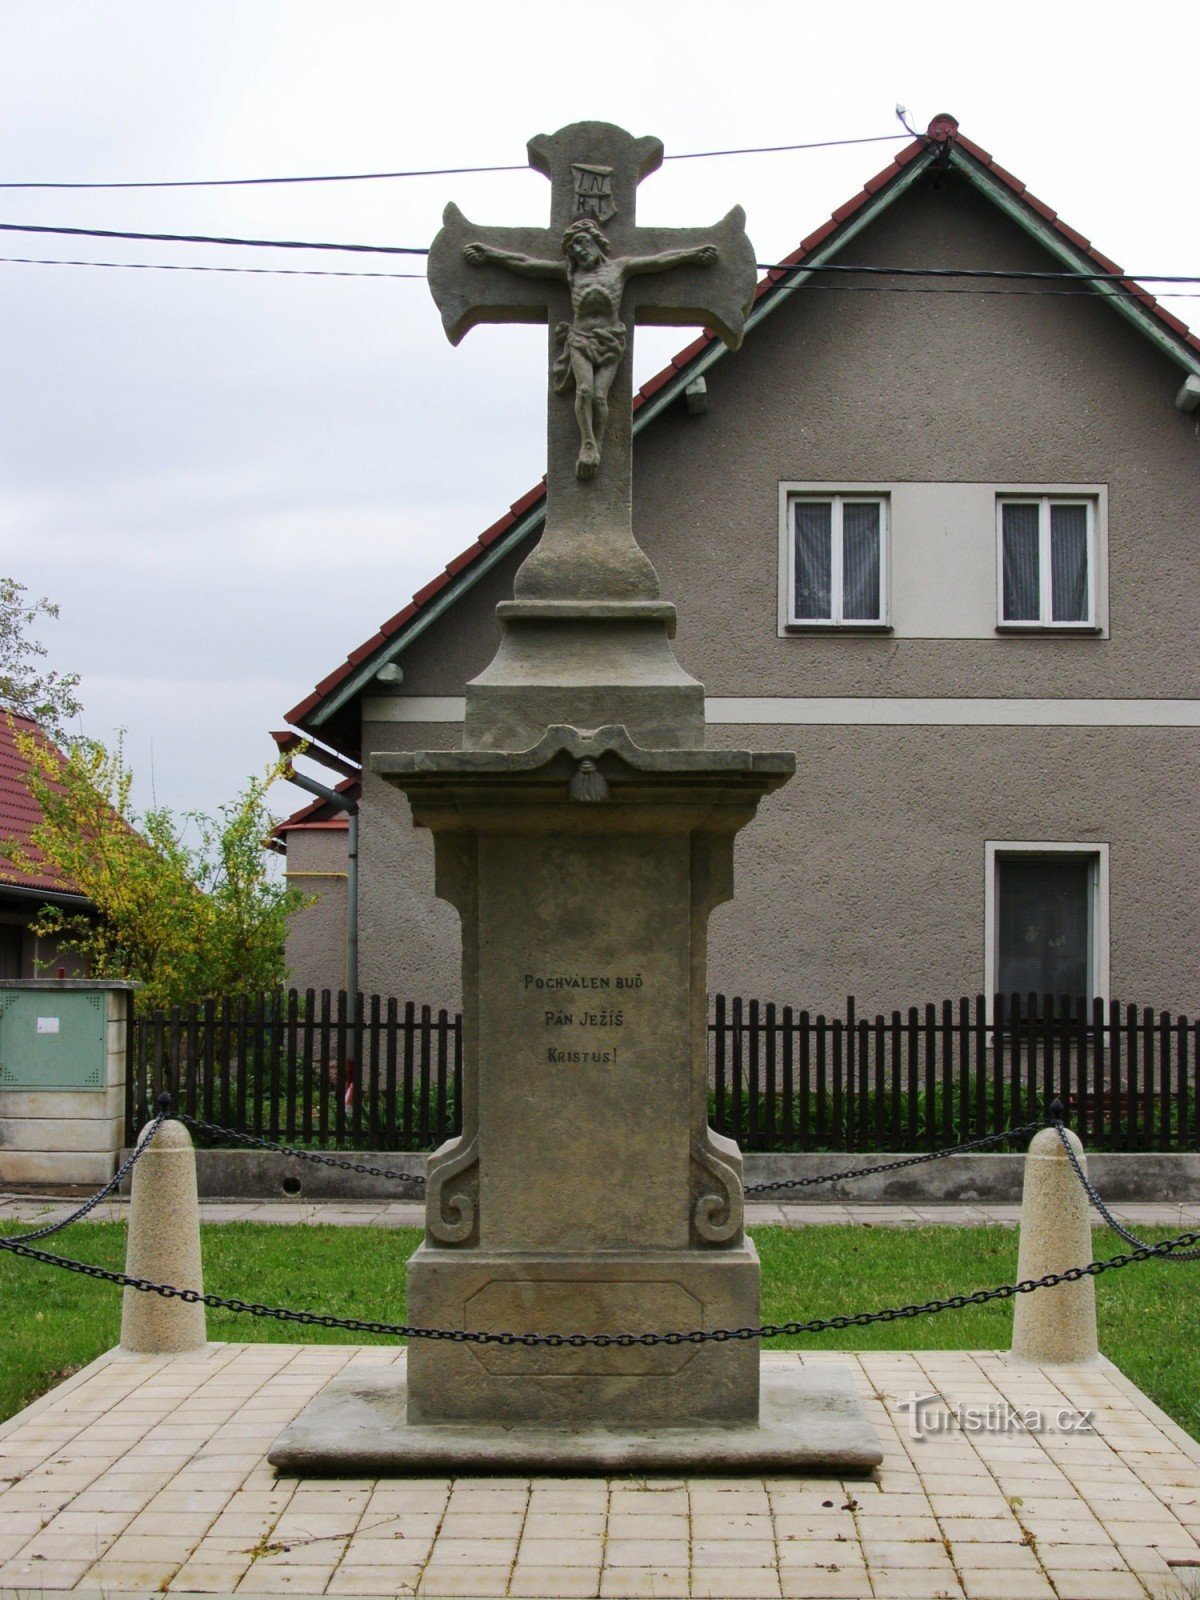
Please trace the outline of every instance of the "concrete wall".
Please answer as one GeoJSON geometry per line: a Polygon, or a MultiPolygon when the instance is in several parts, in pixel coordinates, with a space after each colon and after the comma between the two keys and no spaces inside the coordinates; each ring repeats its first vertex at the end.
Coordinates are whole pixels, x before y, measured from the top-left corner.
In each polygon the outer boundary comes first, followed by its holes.
{"type": "Polygon", "coordinates": [[[313,827],[289,829],[286,874],[289,885],[312,897],[314,903],[296,913],[287,924],[286,951],[289,984],[302,990],[306,988],[336,990],[345,987],[347,927],[347,827],[313,827]]]}
{"type": "MultiPolygon", "coordinates": [[[[240,1149],[199,1149],[196,1153],[198,1188],[202,1198],[293,1201],[336,1200],[422,1201],[427,1152],[355,1152],[355,1161],[414,1176],[417,1181],[401,1181],[288,1160],[264,1152],[240,1149]]],[[[753,1196],[758,1204],[818,1205],[846,1202],[900,1204],[1013,1204],[1021,1201],[1025,1156],[991,1152],[951,1157],[938,1162],[804,1190],[753,1196]]],[[[1200,1195],[1200,1154],[1091,1151],[1088,1155],[1088,1173],[1108,1201],[1189,1205],[1200,1195]]],[[[743,1171],[747,1185],[836,1173],[896,1160],[894,1152],[746,1152],[743,1171]]]]}
{"type": "MultiPolygon", "coordinates": [[[[1191,846],[1200,822],[1195,728],[1152,727],[1132,701],[1194,701],[1200,691],[1200,657],[1191,646],[1200,597],[1200,446],[1193,421],[1173,409],[1180,371],[1112,310],[1088,297],[880,292],[877,280],[861,280],[867,292],[799,290],[708,376],[709,414],[694,418],[678,405],[653,422],[635,446],[635,528],[679,614],[677,656],[729,710],[712,744],[797,750],[799,774],[738,840],[738,900],[714,916],[709,987],[837,1010],[851,991],[866,1011],[975,992],[984,986],[985,844],[990,839],[1109,844],[1112,995],[1156,1006],[1196,1010],[1200,904],[1191,846]],[[908,596],[909,624],[892,634],[780,634],[778,624],[780,484],[873,484],[926,509],[893,529],[893,598],[902,599],[915,571],[942,573],[937,609],[908,596]],[[1090,485],[1106,514],[1107,635],[999,634],[983,625],[995,552],[994,490],[1009,485],[1090,485]],[[993,727],[867,724],[895,697],[915,698],[932,715],[953,696],[1012,702],[993,727]],[[802,708],[822,697],[854,697],[856,715],[841,726],[738,725],[736,702],[765,696],[802,708]],[[1065,701],[1125,726],[1049,726],[1065,701]],[[928,506],[971,502],[976,514],[930,515],[928,506]]],[[[363,974],[373,987],[442,1005],[457,995],[457,928],[452,912],[433,901],[430,842],[412,830],[401,798],[368,778],[363,813],[363,974]]],[[[953,173],[904,197],[838,259],[904,264],[1044,268],[1055,263],[953,173]]],[[[457,695],[491,657],[498,636],[491,608],[511,591],[514,559],[495,570],[404,654],[404,697],[457,695]]],[[[364,749],[442,747],[460,740],[454,724],[375,722],[364,726],[364,749]]]]}

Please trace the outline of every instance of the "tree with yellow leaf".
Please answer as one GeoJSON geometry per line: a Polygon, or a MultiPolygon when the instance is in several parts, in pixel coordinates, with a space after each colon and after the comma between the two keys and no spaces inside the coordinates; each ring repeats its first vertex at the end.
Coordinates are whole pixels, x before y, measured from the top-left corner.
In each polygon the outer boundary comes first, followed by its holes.
{"type": "MultiPolygon", "coordinates": [[[[250,781],[235,800],[220,808],[216,817],[193,811],[178,819],[163,806],[135,814],[131,804],[132,777],[120,740],[113,751],[92,738],[71,740],[62,751],[43,738],[17,731],[15,737],[42,820],[30,834],[34,848],[90,901],[95,910],[83,913],[48,905],[39,913],[34,930],[81,954],[92,977],[132,979],[140,982],[139,1007],[149,1009],[217,996],[259,994],[286,980],[284,942],[287,917],[306,903],[305,896],[271,876],[264,844],[273,822],[266,809],[265,792],[282,771],[282,761],[250,781]]],[[[35,863],[18,844],[0,841],[0,853],[26,871],[35,863]]]]}

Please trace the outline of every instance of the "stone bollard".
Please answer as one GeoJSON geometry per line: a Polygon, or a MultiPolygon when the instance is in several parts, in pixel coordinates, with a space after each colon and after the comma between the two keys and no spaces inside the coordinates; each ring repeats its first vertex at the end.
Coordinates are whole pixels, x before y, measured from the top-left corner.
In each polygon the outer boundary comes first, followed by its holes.
{"type": "MultiPolygon", "coordinates": [[[[162,1124],[152,1143],[133,1168],[125,1271],[128,1275],[188,1289],[203,1290],[195,1153],[191,1139],[183,1123],[169,1119],[162,1124]]],[[[171,1354],[203,1350],[207,1341],[205,1306],[128,1288],[124,1289],[120,1349],[133,1353],[171,1354]]]]}
{"type": "MultiPolygon", "coordinates": [[[[1056,1130],[1048,1127],[1035,1134],[1026,1157],[1020,1229],[1018,1280],[1036,1278],[1088,1264],[1093,1258],[1088,1198],[1073,1169],[1056,1130]]],[[[1072,1283],[1038,1290],[1016,1297],[1011,1357],[1017,1361],[1037,1365],[1079,1364],[1097,1360],[1098,1349],[1094,1278],[1089,1276],[1072,1283]]],[[[1086,1173],[1086,1161],[1079,1139],[1068,1130],[1066,1134],[1086,1173]]]]}

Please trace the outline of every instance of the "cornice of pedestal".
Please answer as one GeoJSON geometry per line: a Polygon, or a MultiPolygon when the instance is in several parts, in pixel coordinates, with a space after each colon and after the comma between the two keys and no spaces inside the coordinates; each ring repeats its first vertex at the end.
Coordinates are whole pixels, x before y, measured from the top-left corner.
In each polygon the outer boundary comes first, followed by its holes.
{"type": "MultiPolygon", "coordinates": [[[[784,785],[795,773],[795,753],[691,749],[644,749],[635,743],[624,726],[614,725],[588,731],[558,724],[548,728],[537,744],[523,751],[473,749],[411,752],[378,752],[371,757],[371,769],[407,793],[415,807],[485,808],[506,805],[536,812],[543,826],[545,807],[576,813],[571,826],[602,826],[601,813],[641,806],[665,814],[669,809],[753,807],[761,797],[784,785]]],[[[650,831],[671,831],[665,821],[650,831]]]]}

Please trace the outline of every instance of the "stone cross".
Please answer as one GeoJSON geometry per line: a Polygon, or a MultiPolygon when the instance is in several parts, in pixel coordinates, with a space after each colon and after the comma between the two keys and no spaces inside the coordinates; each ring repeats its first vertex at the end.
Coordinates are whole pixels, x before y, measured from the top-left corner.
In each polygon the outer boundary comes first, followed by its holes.
{"type": "MultiPolygon", "coordinates": [[[[633,322],[703,323],[737,345],[756,272],[738,209],[709,231],[637,228],[635,186],[662,158],[658,141],[583,122],[530,142],[531,163],[553,182],[549,229],[477,228],[451,206],[430,254],[429,277],[452,342],[479,321],[549,321],[552,330],[546,530],[495,611],[502,635],[494,660],[468,684],[461,750],[376,751],[371,769],[401,789],[434,842],[437,894],[458,910],[462,932],[462,1130],[427,1161],[426,1238],[407,1264],[408,1316],[419,1329],[589,1336],[756,1328],[760,1320],[759,1257],[745,1233],[741,1157],[734,1143],[709,1127],[706,1008],[708,916],[732,895],[734,839],[762,799],[793,775],[796,755],[706,748],[702,686],[683,671],[669,646],[675,608],[661,599],[653,566],[633,539],[630,494],[630,340],[633,322]]],[[[339,1475],[668,1471],[865,1472],[883,1457],[848,1375],[795,1365],[761,1374],[757,1340],[526,1344],[520,1336],[482,1344],[443,1337],[412,1339],[404,1365],[328,1386],[276,1445],[270,1459],[287,1473],[339,1475]]]]}
{"type": "MultiPolygon", "coordinates": [[[[631,378],[634,323],[708,326],[733,349],[740,344],[755,285],[755,262],[740,206],[711,228],[640,227],[634,222],[637,184],[662,163],[663,144],[604,123],[581,122],[528,142],[529,164],[551,180],[551,220],[547,228],[476,226],[451,202],[429,253],[428,278],[448,336],[455,345],[478,322],[550,323],[546,540],[551,551],[557,536],[631,527],[631,378]]],[[[579,595],[566,576],[536,597],[567,599],[579,595]]],[[[657,585],[642,588],[635,598],[653,598],[657,585]]],[[[593,567],[603,552],[592,550],[593,567]]]]}

